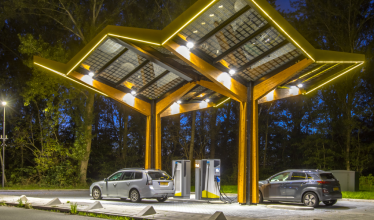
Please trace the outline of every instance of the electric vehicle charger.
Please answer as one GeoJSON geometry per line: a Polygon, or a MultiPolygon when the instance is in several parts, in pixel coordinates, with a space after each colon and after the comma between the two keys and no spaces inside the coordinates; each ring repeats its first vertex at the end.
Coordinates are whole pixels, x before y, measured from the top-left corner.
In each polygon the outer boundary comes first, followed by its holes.
{"type": "Polygon", "coordinates": [[[191,173],[191,165],[189,160],[173,160],[172,163],[172,176],[174,183],[174,188],[175,192],[174,196],[175,198],[190,199],[190,195],[191,173]]]}
{"type": "Polygon", "coordinates": [[[196,160],[195,163],[195,200],[219,200],[220,196],[219,187],[217,189],[217,184],[219,185],[216,180],[220,177],[220,159],[203,159],[201,160],[196,160]]]}

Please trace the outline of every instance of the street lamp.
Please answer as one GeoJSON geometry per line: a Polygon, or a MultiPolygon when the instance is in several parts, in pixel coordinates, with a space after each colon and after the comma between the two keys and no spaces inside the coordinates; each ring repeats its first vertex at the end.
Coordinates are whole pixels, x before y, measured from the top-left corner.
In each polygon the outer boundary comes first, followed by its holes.
{"type": "Polygon", "coordinates": [[[6,138],[5,133],[5,109],[7,102],[3,101],[2,102],[3,107],[4,105],[3,121],[3,133],[2,137],[3,143],[3,156],[2,163],[3,161],[2,166],[2,186],[4,189],[5,172],[4,174],[5,170],[5,167],[4,169],[5,163],[5,142],[6,138]]]}

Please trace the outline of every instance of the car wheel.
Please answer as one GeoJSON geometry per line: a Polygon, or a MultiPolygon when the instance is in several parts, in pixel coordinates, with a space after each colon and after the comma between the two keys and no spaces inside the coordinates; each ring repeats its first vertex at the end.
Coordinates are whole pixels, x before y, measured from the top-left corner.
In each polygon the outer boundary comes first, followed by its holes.
{"type": "Polygon", "coordinates": [[[92,191],[92,196],[94,200],[101,200],[102,198],[101,191],[98,187],[94,187],[92,191]]]}
{"type": "Polygon", "coordinates": [[[319,199],[317,195],[315,193],[311,192],[306,192],[308,193],[305,193],[303,197],[303,201],[304,205],[311,207],[317,207],[319,204],[319,199]]]}
{"type": "Polygon", "coordinates": [[[160,197],[162,198],[157,198],[157,201],[160,202],[165,202],[167,199],[167,197],[160,197]]]}
{"type": "Polygon", "coordinates": [[[259,203],[263,203],[263,197],[261,191],[259,191],[259,203]]]}
{"type": "Polygon", "coordinates": [[[131,190],[130,194],[130,198],[131,202],[140,202],[141,200],[139,193],[136,189],[132,189],[134,190],[131,190]]]}
{"type": "Polygon", "coordinates": [[[327,206],[332,206],[337,203],[337,200],[330,200],[328,201],[323,201],[323,203],[327,206]]]}

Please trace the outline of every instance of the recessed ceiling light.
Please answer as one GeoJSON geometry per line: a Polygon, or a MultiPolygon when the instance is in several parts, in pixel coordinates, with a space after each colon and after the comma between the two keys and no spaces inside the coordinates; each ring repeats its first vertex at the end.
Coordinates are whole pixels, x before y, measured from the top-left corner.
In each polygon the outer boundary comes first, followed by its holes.
{"type": "Polygon", "coordinates": [[[91,71],[90,73],[89,71],[89,76],[93,77],[94,75],[95,74],[91,71]]]}
{"type": "Polygon", "coordinates": [[[216,16],[213,14],[208,15],[211,17],[216,16]]]}
{"type": "Polygon", "coordinates": [[[217,8],[223,8],[223,5],[221,5],[217,8]]]}
{"type": "Polygon", "coordinates": [[[190,49],[194,47],[194,43],[190,41],[191,42],[186,43],[188,44],[186,45],[188,49],[190,49]]]}

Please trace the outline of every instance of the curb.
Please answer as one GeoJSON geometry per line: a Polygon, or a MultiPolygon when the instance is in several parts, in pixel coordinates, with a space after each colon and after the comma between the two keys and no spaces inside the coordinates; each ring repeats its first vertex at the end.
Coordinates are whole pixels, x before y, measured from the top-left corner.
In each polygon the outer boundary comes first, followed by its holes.
{"type": "Polygon", "coordinates": [[[314,207],[310,207],[294,206],[278,205],[266,205],[267,208],[279,209],[294,210],[308,210],[306,211],[314,210],[314,207]]]}
{"type": "Polygon", "coordinates": [[[360,202],[367,202],[374,203],[374,198],[373,200],[363,199],[356,199],[342,198],[344,199],[340,199],[340,201],[345,201],[360,202]]]}

